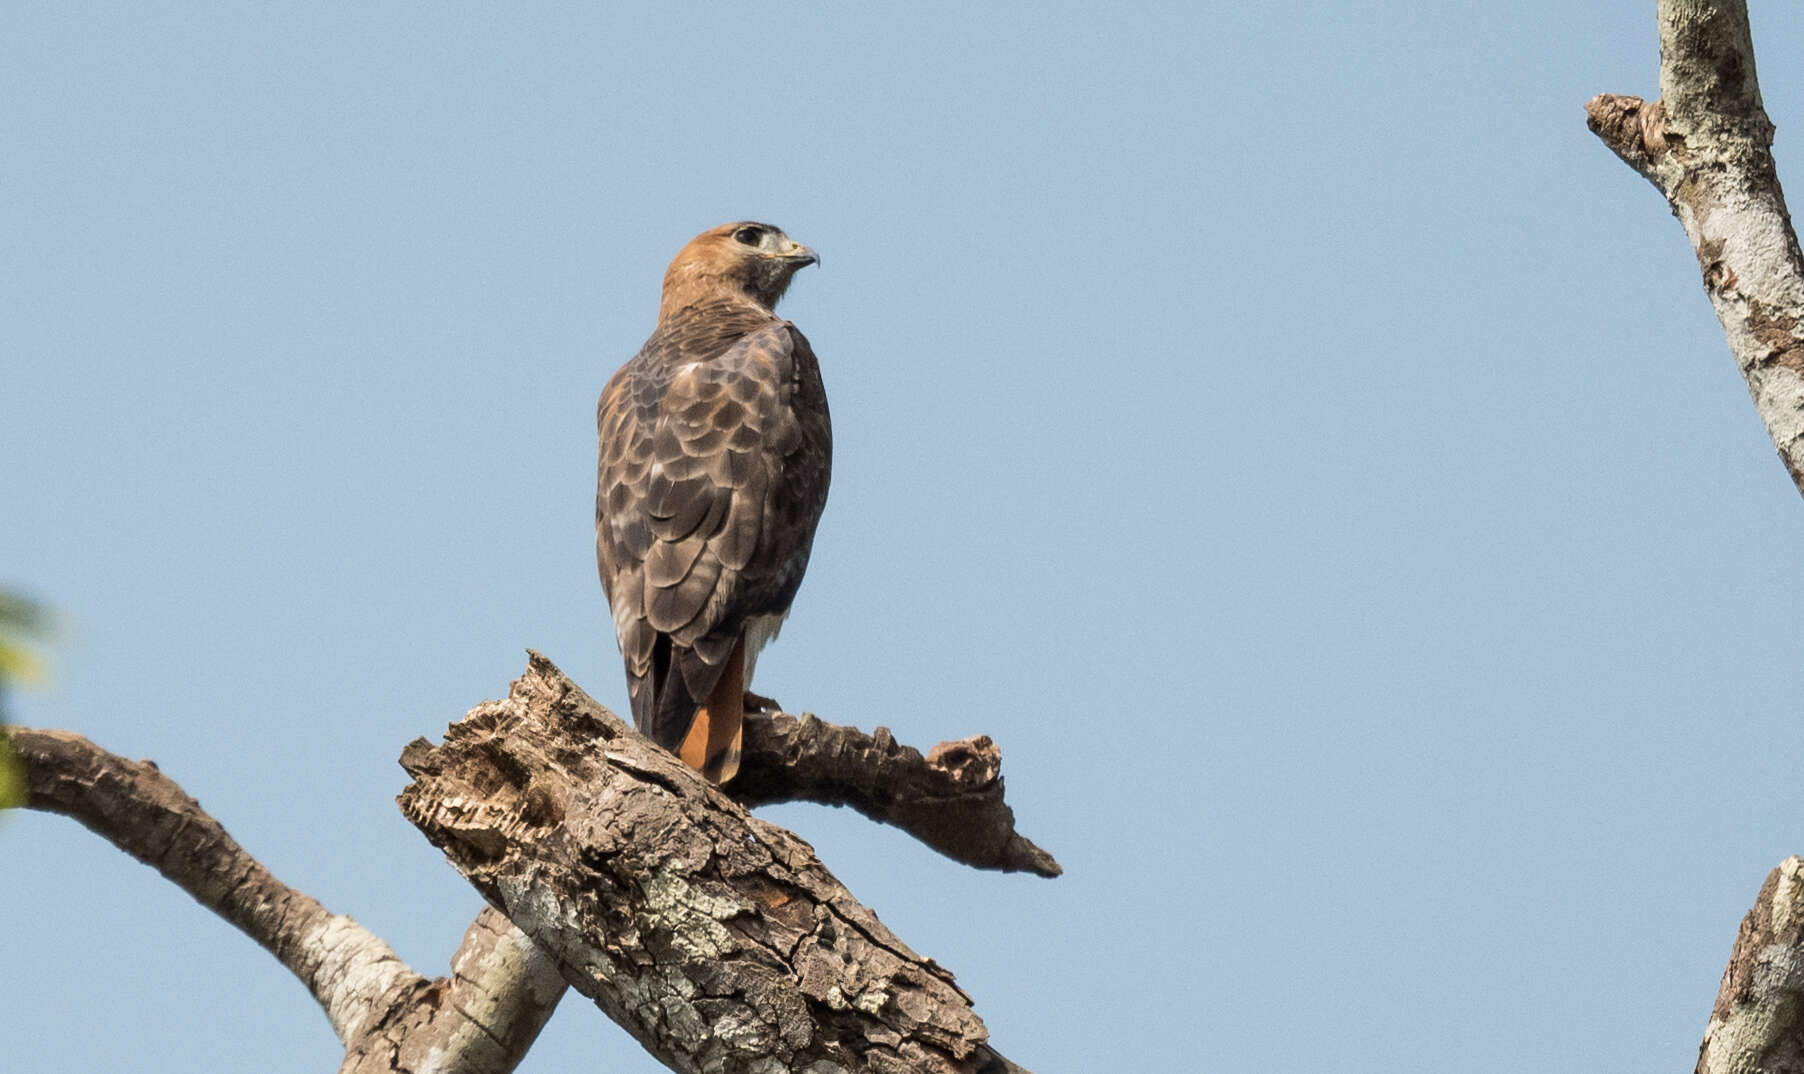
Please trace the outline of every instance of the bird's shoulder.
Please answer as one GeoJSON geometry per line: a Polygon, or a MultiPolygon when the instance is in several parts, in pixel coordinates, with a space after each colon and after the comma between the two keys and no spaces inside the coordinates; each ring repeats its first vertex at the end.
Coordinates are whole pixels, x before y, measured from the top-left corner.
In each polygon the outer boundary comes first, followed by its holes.
{"type": "Polygon", "coordinates": [[[787,387],[814,371],[815,361],[807,340],[793,324],[762,309],[729,308],[695,308],[663,321],[637,353],[614,374],[599,401],[601,414],[631,410],[644,417],[681,408],[698,398],[735,397],[743,404],[765,397],[788,395],[787,387]]]}
{"type": "Polygon", "coordinates": [[[634,359],[648,367],[673,366],[699,361],[730,360],[746,353],[788,348],[793,325],[764,308],[744,303],[703,303],[683,309],[661,321],[634,359]]]}

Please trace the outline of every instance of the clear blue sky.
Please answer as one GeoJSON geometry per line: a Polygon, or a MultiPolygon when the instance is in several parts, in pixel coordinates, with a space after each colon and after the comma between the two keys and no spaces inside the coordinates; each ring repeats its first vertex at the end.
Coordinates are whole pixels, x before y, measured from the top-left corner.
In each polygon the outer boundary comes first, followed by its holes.
{"type": "MultiPolygon", "coordinates": [[[[695,231],[734,218],[768,219],[824,253],[785,303],[821,354],[836,423],[835,483],[807,584],[756,685],[791,706],[928,744],[980,731],[999,739],[1019,823],[1066,865],[1059,881],[972,873],[842,811],[775,809],[910,945],[955,969],[1003,1051],[1042,1074],[1063,1070],[1630,1071],[1688,1069],[1738,923],[1769,867],[1804,847],[1796,793],[1797,647],[1804,511],[1751,408],[1679,230],[1657,194],[1585,132],[1581,104],[1597,91],[1657,93],[1654,0],[1439,5],[1281,1],[1236,5],[617,6],[11,4],[0,24],[0,578],[62,611],[53,688],[17,698],[16,715],[161,764],[284,880],[372,927],[424,973],[441,973],[479,899],[394,809],[400,747],[505,690],[534,646],[615,707],[626,693],[592,560],[593,399],[652,327],[662,266],[695,231]]],[[[0,1035],[16,1070],[321,1072],[340,1055],[325,1019],[286,970],[158,877],[61,817],[0,820],[0,1035]]],[[[1804,10],[1769,2],[1754,11],[1783,175],[1803,189],[1804,10]]],[[[581,997],[568,997],[522,1070],[660,1070],[581,997]]]]}

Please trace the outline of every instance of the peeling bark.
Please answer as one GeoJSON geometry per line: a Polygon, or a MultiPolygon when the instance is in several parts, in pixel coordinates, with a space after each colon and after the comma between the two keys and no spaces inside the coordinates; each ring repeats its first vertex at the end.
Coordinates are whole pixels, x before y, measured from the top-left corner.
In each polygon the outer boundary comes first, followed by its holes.
{"type": "Polygon", "coordinates": [[[314,899],[285,885],[239,846],[199,804],[149,761],[133,762],[103,750],[77,734],[13,727],[7,734],[26,767],[27,807],[67,815],[157,871],[240,929],[299,977],[320,1004],[347,1051],[345,1072],[458,1071],[470,1074],[505,1074],[514,1069],[547,1019],[564,987],[553,966],[498,914],[486,909],[469,931],[454,963],[454,977],[429,981],[409,968],[383,941],[346,916],[331,913],[314,899]]]}
{"type": "MultiPolygon", "coordinates": [[[[252,937],[307,984],[347,1049],[340,1072],[505,1074],[519,1064],[570,981],[674,1070],[732,1074],[956,1072],[963,1074],[1027,1074],[989,1048],[985,1029],[948,971],[910,951],[828,874],[800,838],[745,814],[744,807],[626,727],[536,654],[508,701],[480,706],[452,729],[443,748],[416,741],[402,759],[417,781],[402,797],[403,807],[491,900],[464,937],[450,976],[429,980],[407,967],[381,939],[276,879],[152,762],[121,759],[72,733],[12,728],[10,738],[25,765],[29,807],[69,815],[156,870],[252,937]]],[[[999,751],[986,736],[942,744],[925,757],[890,737],[774,713],[749,726],[737,797],[751,803],[798,799],[853,806],[966,864],[1058,875],[1057,862],[1016,832],[1003,796],[999,751]]]]}
{"type": "Polygon", "coordinates": [[[1003,1071],[1017,1069],[988,1048],[985,1028],[947,970],[911,951],[832,877],[800,838],[758,819],[672,756],[638,736],[536,653],[506,700],[481,705],[448,730],[442,747],[416,740],[401,759],[416,781],[399,796],[403,811],[491,901],[553,957],[567,980],[673,1070],[715,1074],[798,1074],[1003,1071]]]}
{"type": "Polygon", "coordinates": [[[1795,486],[1804,495],[1804,260],[1785,203],[1770,148],[1774,129],[1762,107],[1746,6],[1742,0],[1659,0],[1662,99],[1651,103],[1632,96],[1602,95],[1587,103],[1588,126],[1621,158],[1662,192],[1692,243],[1703,281],[1756,407],[1795,486]]]}

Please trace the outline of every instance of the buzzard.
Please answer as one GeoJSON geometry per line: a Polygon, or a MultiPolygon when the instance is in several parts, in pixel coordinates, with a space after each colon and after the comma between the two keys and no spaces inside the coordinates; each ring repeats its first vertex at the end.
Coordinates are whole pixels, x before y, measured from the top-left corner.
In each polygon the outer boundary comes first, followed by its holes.
{"type": "Polygon", "coordinates": [[[739,222],[704,231],[678,253],[665,274],[657,328],[637,354],[612,376],[600,398],[597,545],[600,573],[623,655],[635,725],[644,733],[719,784],[738,771],[743,711],[767,702],[747,692],[758,650],[776,635],[801,582],[828,490],[831,446],[828,408],[815,356],[802,332],[772,311],[798,270],[819,258],[769,223],[739,222]]]}

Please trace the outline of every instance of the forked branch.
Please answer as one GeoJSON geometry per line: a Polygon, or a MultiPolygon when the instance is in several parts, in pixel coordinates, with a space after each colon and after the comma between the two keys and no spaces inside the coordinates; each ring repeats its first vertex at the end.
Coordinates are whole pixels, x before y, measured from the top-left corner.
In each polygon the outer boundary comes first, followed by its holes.
{"type": "Polygon", "coordinates": [[[1692,242],[1701,277],[1757,409],[1797,489],[1804,495],[1804,261],[1788,214],[1770,148],[1774,131],[1761,103],[1747,10],[1743,0],[1662,0],[1658,5],[1661,43],[1660,100],[1649,103],[1633,96],[1601,95],[1587,104],[1588,125],[1615,153],[1661,191],[1692,242]]]}
{"type": "MultiPolygon", "coordinates": [[[[565,978],[667,1065],[679,1071],[717,1070],[785,1074],[840,1072],[990,1072],[1016,1069],[987,1046],[987,1032],[949,971],[912,951],[844,888],[795,835],[761,821],[671,755],[639,736],[535,653],[507,699],[480,706],[447,730],[443,746],[417,740],[401,758],[416,782],[401,795],[402,810],[489,899],[557,961],[565,978]]],[[[782,780],[769,772],[765,801],[782,780]]]]}
{"type": "Polygon", "coordinates": [[[299,977],[321,1005],[347,1050],[341,1072],[425,1071],[503,1074],[518,1065],[570,980],[673,1070],[939,1072],[996,1074],[1021,1070],[990,1049],[984,1027],[946,969],[913,953],[828,874],[801,839],[747,815],[744,804],[797,799],[847,805],[908,831],[960,863],[1057,876],[1057,862],[1012,829],[994,744],[984,737],[942,744],[925,757],[890,737],[778,714],[753,719],[734,801],[630,730],[536,654],[508,701],[481,705],[452,729],[443,748],[417,741],[402,759],[417,781],[402,797],[403,808],[490,899],[455,956],[452,975],[430,981],[407,967],[379,937],[276,879],[154,763],[118,757],[69,732],[12,729],[10,738],[26,765],[29,807],[69,815],[159,872],[249,935],[299,977]]]}
{"type": "MultiPolygon", "coordinates": [[[[1659,0],[1661,99],[1650,103],[1631,96],[1601,95],[1587,104],[1588,125],[1614,152],[1662,192],[1692,243],[1704,284],[1757,408],[1797,489],[1804,494],[1804,259],[1791,223],[1770,149],[1774,130],[1761,102],[1748,12],[1744,0],[1659,0]]],[[[1739,931],[1699,1053],[1697,1074],[1756,1074],[1804,1070],[1804,860],[1792,856],[1770,874],[1739,931]]]]}

